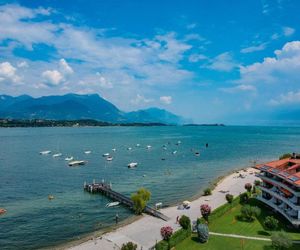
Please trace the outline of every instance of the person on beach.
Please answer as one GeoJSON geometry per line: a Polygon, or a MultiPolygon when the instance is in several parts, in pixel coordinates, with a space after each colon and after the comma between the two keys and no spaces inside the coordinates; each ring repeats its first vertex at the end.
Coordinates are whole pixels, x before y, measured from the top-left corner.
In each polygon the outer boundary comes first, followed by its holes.
{"type": "Polygon", "coordinates": [[[118,224],[119,217],[118,214],[116,214],[115,219],[116,224],[118,224]]]}
{"type": "Polygon", "coordinates": [[[176,220],[176,224],[178,224],[179,220],[179,216],[177,216],[176,220]]]}

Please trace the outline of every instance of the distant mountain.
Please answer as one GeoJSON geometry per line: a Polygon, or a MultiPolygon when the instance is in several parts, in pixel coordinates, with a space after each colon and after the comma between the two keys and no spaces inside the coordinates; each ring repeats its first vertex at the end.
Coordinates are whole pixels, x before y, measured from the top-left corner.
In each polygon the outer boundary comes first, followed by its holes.
{"type": "Polygon", "coordinates": [[[4,95],[0,95],[0,118],[23,119],[40,119],[63,120],[93,119],[95,120],[114,123],[154,123],[177,124],[182,123],[183,119],[180,117],[165,110],[161,109],[153,108],[126,113],[118,109],[116,106],[102,98],[96,94],[85,95],[69,94],[59,96],[45,96],[36,98],[26,95],[15,97],[4,95]]]}
{"type": "Polygon", "coordinates": [[[185,123],[183,118],[165,110],[157,108],[150,108],[148,109],[140,110],[127,113],[126,116],[127,120],[130,122],[148,123],[152,122],[170,124],[181,124],[185,123]]]}

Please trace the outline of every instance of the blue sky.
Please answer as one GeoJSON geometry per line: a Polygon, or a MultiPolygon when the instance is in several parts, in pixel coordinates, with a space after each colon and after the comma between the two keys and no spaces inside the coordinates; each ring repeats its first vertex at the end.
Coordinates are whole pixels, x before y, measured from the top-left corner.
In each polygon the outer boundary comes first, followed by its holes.
{"type": "Polygon", "coordinates": [[[206,0],[198,1],[95,1],[46,1],[0,1],[0,93],[14,95],[28,94],[33,96],[72,93],[97,93],[126,111],[155,106],[164,108],[200,123],[213,122],[222,122],[234,124],[255,124],[276,123],[279,112],[291,112],[290,119],[293,123],[293,111],[300,110],[300,14],[300,2],[289,0],[210,1],[206,0]]]}

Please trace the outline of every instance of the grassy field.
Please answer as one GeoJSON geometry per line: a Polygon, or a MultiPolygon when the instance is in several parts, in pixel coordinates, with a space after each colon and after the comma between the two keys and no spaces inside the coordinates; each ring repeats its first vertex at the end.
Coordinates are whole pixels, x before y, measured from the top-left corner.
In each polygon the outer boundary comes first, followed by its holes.
{"type": "MultiPolygon", "coordinates": [[[[286,220],[279,215],[278,214],[274,215],[271,210],[262,203],[252,198],[249,203],[261,208],[261,213],[259,217],[252,222],[241,221],[238,218],[240,214],[241,204],[236,203],[224,214],[210,221],[209,226],[209,230],[212,232],[244,235],[245,236],[253,236],[269,238],[273,232],[266,230],[263,225],[263,222],[266,216],[271,215],[280,220],[278,231],[283,230],[294,240],[300,240],[300,230],[293,229],[286,220]]],[[[273,249],[270,242],[253,240],[248,240],[233,238],[218,236],[211,236],[208,242],[204,244],[199,243],[197,239],[197,235],[193,233],[192,237],[185,240],[176,246],[176,250],[215,250],[230,249],[269,250],[273,249]]],[[[293,250],[300,249],[300,245],[295,245],[290,249],[293,250]]],[[[229,204],[224,206],[230,206],[229,204]]]]}

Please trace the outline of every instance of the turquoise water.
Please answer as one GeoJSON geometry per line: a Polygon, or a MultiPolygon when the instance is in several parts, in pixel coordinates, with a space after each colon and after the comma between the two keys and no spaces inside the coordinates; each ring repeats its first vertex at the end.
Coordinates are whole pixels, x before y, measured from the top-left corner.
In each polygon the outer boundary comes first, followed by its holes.
{"type": "Polygon", "coordinates": [[[270,160],[285,152],[300,151],[300,127],[237,127],[230,126],[226,127],[115,127],[93,128],[22,128],[0,129],[0,206],[8,211],[0,217],[0,249],[32,249],[59,244],[78,238],[87,233],[107,227],[114,223],[114,217],[117,212],[122,220],[132,215],[125,207],[105,208],[107,199],[98,195],[93,195],[83,192],[83,181],[104,180],[112,183],[114,189],[128,195],[143,186],[149,189],[152,194],[151,203],[162,202],[166,205],[195,195],[212,180],[237,167],[249,166],[253,160],[270,160]],[[64,160],[68,154],[88,161],[88,165],[77,168],[69,168],[64,160]],[[50,150],[54,153],[59,152],[65,154],[60,158],[54,158],[50,155],[44,156],[38,155],[41,150],[50,150]],[[114,157],[113,162],[106,162],[102,154],[110,151],[114,157]],[[130,162],[139,162],[139,167],[131,171],[125,166],[130,162]],[[201,156],[197,158],[190,149],[200,150],[201,156]],[[47,200],[50,193],[56,198],[51,201],[47,200]],[[91,155],[85,155],[84,150],[92,150],[91,155]],[[153,145],[151,150],[146,150],[146,145],[153,145]],[[167,151],[162,148],[163,144],[167,144],[167,151]],[[175,145],[178,140],[182,142],[179,146],[175,145]],[[134,147],[137,143],[141,144],[140,148],[134,147]],[[209,147],[205,148],[205,142],[209,143],[209,147]],[[112,152],[111,148],[117,148],[116,152],[112,152]],[[131,151],[126,149],[132,147],[131,151]],[[176,154],[171,153],[176,150],[176,154]]]}

